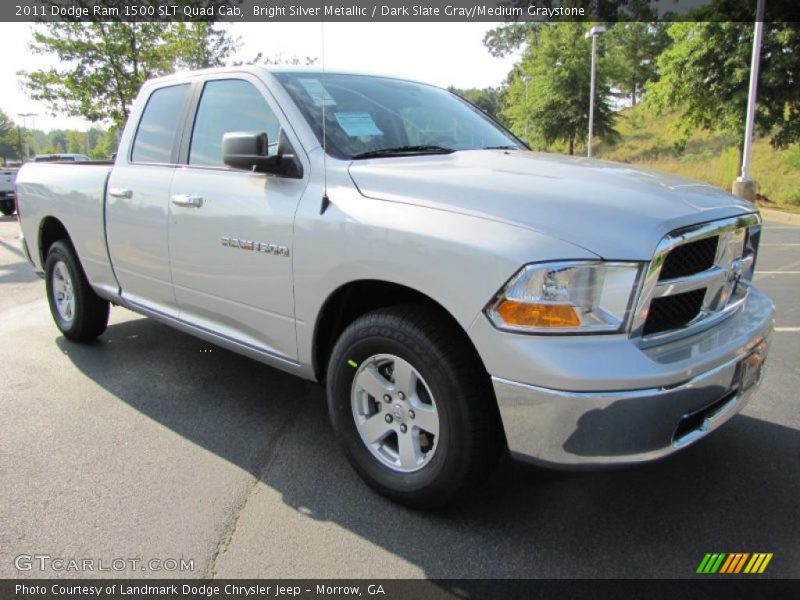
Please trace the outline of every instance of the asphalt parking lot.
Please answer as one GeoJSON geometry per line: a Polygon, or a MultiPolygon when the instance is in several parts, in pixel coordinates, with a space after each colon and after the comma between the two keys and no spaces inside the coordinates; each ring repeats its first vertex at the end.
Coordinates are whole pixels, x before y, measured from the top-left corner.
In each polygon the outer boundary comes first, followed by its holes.
{"type": "Polygon", "coordinates": [[[0,228],[0,577],[88,576],[293,577],[429,577],[433,578],[624,577],[691,577],[706,552],[773,552],[774,557],[763,577],[798,577],[800,568],[800,227],[766,222],[756,283],[776,301],[777,317],[766,382],[744,412],[716,434],[668,460],[632,469],[597,473],[546,475],[521,465],[505,463],[480,493],[444,513],[416,513],[386,501],[363,485],[335,446],[321,388],[205,343],[120,308],[113,309],[109,328],[96,344],[78,345],[67,342],[52,324],[44,294],[44,283],[33,274],[18,248],[16,219],[2,218],[0,228]],[[190,572],[140,571],[127,567],[119,573],[17,571],[14,557],[34,554],[68,558],[193,559],[190,572]]]}

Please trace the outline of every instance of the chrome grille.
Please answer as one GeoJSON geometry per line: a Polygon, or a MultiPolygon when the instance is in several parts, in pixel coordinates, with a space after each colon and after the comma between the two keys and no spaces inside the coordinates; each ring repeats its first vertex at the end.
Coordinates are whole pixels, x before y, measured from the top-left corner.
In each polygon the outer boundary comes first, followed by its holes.
{"type": "Polygon", "coordinates": [[[706,270],[713,267],[719,240],[719,236],[712,236],[675,247],[667,256],[658,280],[672,279],[692,275],[706,270]]]}
{"type": "Polygon", "coordinates": [[[685,327],[695,319],[700,313],[705,295],[705,289],[696,290],[653,299],[644,326],[643,335],[646,336],[651,334],[685,327]]]}
{"type": "Polygon", "coordinates": [[[646,344],[666,341],[671,338],[692,334],[719,321],[736,310],[746,296],[754,269],[761,222],[759,215],[750,214],[740,217],[693,226],[668,234],[659,245],[644,281],[633,322],[632,333],[646,344]]]}

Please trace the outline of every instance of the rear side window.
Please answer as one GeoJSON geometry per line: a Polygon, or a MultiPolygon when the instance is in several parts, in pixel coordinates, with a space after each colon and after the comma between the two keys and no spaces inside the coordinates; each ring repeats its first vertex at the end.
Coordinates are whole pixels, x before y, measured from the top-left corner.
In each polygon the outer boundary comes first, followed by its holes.
{"type": "Polygon", "coordinates": [[[263,132],[267,134],[270,154],[276,153],[280,130],[279,121],[258,89],[249,82],[242,80],[216,80],[205,83],[195,120],[189,155],[189,164],[223,167],[222,142],[223,134],[231,132],[263,132]]]}
{"type": "Polygon", "coordinates": [[[132,162],[139,163],[170,163],[172,151],[177,129],[180,124],[181,115],[189,88],[189,84],[184,84],[157,89],[151,94],[139,123],[134,142],[131,157],[132,162]]]}

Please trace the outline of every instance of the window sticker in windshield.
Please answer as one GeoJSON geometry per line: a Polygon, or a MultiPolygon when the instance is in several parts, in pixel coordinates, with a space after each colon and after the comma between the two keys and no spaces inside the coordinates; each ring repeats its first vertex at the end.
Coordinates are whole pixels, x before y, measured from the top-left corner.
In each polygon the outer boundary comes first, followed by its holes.
{"type": "Polygon", "coordinates": [[[318,79],[302,78],[298,80],[317,106],[335,106],[336,102],[318,79]]]}
{"type": "Polygon", "coordinates": [[[370,114],[366,112],[336,112],[334,114],[339,125],[346,134],[351,137],[370,136],[376,136],[383,135],[383,132],[378,128],[370,114]]]}

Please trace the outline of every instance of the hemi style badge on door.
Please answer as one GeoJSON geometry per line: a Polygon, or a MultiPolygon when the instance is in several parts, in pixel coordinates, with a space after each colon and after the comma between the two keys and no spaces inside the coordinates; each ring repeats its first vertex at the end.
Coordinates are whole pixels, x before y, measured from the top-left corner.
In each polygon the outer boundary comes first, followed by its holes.
{"type": "Polygon", "coordinates": [[[264,253],[287,257],[289,256],[289,250],[287,246],[257,242],[230,237],[221,237],[221,243],[223,246],[264,253]]]}

